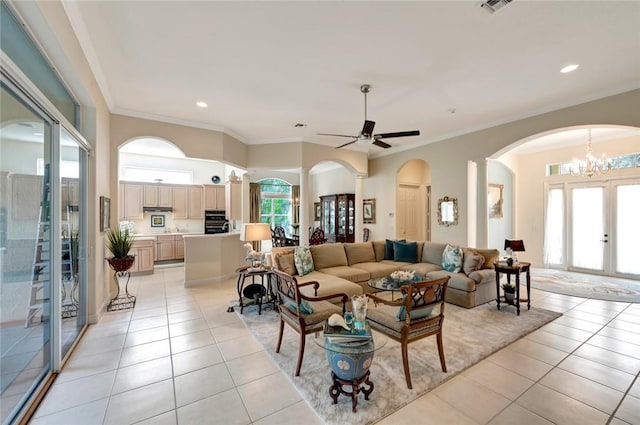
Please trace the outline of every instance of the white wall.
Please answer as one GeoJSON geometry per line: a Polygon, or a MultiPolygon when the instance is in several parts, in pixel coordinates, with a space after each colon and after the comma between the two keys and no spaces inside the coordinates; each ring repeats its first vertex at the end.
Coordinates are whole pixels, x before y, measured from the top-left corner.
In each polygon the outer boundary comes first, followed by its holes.
{"type": "Polygon", "coordinates": [[[223,183],[228,179],[225,164],[215,161],[204,160],[185,158],[170,158],[121,152],[119,164],[119,179],[123,180],[123,175],[125,167],[133,167],[155,169],[160,169],[190,171],[193,176],[193,184],[212,184],[211,177],[216,174],[221,177],[223,183]]]}

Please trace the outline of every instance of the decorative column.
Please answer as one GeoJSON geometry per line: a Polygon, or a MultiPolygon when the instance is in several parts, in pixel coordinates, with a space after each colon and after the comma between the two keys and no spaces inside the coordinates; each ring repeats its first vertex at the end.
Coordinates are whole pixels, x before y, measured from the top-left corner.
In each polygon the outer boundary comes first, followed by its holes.
{"type": "Polygon", "coordinates": [[[355,238],[355,242],[363,242],[363,186],[364,174],[355,174],[355,221],[354,219],[355,226],[355,238]]]}
{"type": "Polygon", "coordinates": [[[310,192],[308,187],[309,185],[309,169],[301,167],[299,171],[300,192],[299,203],[300,212],[299,215],[299,240],[300,246],[308,245],[309,241],[309,235],[308,228],[310,223],[309,218],[310,209],[309,206],[309,200],[310,192]]]}
{"type": "Polygon", "coordinates": [[[476,217],[477,230],[476,237],[476,247],[481,248],[486,248],[488,245],[488,203],[487,199],[488,183],[488,160],[484,157],[483,159],[475,161],[477,166],[477,191],[476,206],[477,204],[476,217]]]}

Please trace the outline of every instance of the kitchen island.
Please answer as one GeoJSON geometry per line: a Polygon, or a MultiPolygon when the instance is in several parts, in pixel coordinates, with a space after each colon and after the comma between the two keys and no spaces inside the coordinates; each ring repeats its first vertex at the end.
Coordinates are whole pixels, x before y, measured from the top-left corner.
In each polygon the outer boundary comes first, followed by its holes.
{"type": "Polygon", "coordinates": [[[199,235],[184,235],[184,257],[185,287],[218,282],[235,277],[237,268],[245,265],[245,251],[239,232],[199,235]]]}

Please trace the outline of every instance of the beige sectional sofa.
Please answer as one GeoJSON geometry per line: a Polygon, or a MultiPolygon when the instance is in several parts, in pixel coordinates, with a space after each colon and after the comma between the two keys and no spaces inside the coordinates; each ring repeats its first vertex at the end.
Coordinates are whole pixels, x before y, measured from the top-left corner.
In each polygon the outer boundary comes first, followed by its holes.
{"type": "MultiPolygon", "coordinates": [[[[336,243],[311,246],[310,251],[313,258],[314,270],[300,277],[295,267],[293,257],[293,248],[289,247],[272,248],[272,254],[275,266],[284,271],[295,276],[299,282],[318,281],[319,285],[318,296],[339,292],[355,295],[374,291],[368,285],[370,279],[385,277],[397,270],[413,270],[417,275],[435,278],[450,276],[446,299],[450,303],[469,308],[485,303],[496,298],[495,277],[493,265],[500,255],[497,249],[485,249],[463,248],[465,255],[475,252],[485,258],[481,269],[471,271],[467,274],[463,272],[452,273],[442,269],[442,254],[447,244],[432,242],[417,242],[416,262],[405,262],[385,260],[385,240],[361,243],[336,243]]],[[[301,291],[308,295],[313,295],[313,288],[305,287],[301,291]]]]}

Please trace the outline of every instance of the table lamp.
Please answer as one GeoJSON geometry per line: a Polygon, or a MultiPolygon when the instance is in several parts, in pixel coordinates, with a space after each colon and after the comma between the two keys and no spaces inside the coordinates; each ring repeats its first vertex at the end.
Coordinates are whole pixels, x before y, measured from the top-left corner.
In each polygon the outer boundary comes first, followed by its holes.
{"type": "MultiPolygon", "coordinates": [[[[240,240],[247,242],[253,242],[258,241],[271,240],[271,229],[269,223],[244,223],[240,233],[240,240]]],[[[263,255],[261,251],[255,251],[251,243],[248,243],[243,246],[248,250],[246,260],[250,261],[252,268],[260,268],[262,265],[262,257],[263,255]]]]}
{"type": "Polygon", "coordinates": [[[514,262],[517,262],[517,256],[514,252],[524,252],[525,250],[523,240],[505,239],[504,248],[506,251],[508,256],[507,263],[510,267],[514,262]]]}

